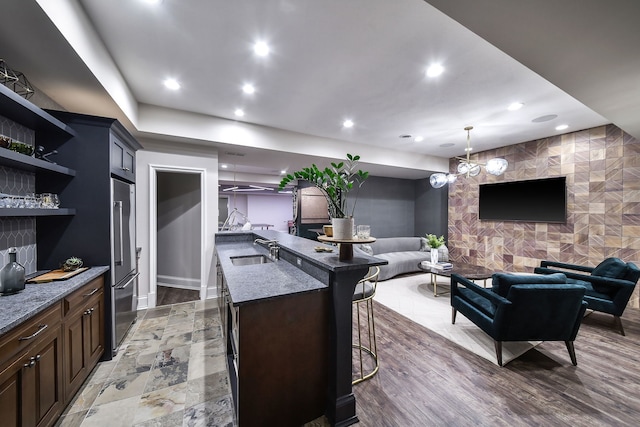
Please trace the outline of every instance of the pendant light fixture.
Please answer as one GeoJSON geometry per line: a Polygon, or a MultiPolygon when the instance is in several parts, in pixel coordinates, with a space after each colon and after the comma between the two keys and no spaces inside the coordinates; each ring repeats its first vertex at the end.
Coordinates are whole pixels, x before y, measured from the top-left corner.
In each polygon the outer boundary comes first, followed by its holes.
{"type": "Polygon", "coordinates": [[[470,158],[471,147],[470,142],[470,131],[474,126],[468,126],[463,129],[467,132],[467,138],[466,157],[456,157],[459,161],[456,174],[435,173],[430,176],[430,184],[435,188],[440,188],[449,183],[454,183],[459,175],[466,175],[467,178],[477,176],[481,171],[481,166],[484,166],[487,173],[498,176],[503,174],[506,170],[508,166],[507,160],[500,158],[492,158],[485,164],[472,162],[470,158]]]}

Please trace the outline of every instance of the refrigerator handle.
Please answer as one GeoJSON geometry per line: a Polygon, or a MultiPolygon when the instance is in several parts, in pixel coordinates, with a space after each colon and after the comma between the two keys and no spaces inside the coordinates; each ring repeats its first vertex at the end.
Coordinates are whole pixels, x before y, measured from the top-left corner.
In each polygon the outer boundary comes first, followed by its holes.
{"type": "Polygon", "coordinates": [[[124,285],[116,287],[116,289],[124,289],[136,279],[140,274],[141,273],[137,273],[129,279],[124,285]]]}
{"type": "Polygon", "coordinates": [[[123,261],[122,259],[123,253],[123,210],[122,201],[115,201],[114,205],[117,210],[118,218],[118,228],[117,233],[119,240],[115,246],[119,249],[119,253],[114,257],[115,259],[114,261],[115,265],[122,265],[123,261]]]}

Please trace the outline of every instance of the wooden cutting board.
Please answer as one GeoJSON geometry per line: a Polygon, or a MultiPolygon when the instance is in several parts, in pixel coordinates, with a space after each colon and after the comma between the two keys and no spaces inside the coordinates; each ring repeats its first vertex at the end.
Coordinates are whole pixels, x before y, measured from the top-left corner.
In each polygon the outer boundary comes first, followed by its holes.
{"type": "Polygon", "coordinates": [[[89,267],[83,267],[73,271],[65,271],[61,269],[57,269],[33,278],[27,280],[27,283],[45,283],[49,282],[56,281],[66,280],[76,275],[89,269],[89,267]]]}

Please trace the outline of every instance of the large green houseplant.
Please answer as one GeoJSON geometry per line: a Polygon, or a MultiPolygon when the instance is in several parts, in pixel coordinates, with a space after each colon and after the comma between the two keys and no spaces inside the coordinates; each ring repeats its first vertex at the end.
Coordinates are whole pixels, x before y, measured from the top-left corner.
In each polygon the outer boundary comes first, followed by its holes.
{"type": "Polygon", "coordinates": [[[357,200],[357,193],[349,212],[347,203],[348,195],[353,189],[359,189],[370,174],[357,168],[360,159],[359,155],[346,154],[346,160],[338,163],[332,162],[330,167],[320,169],[314,164],[301,170],[289,174],[280,181],[279,188],[282,190],[293,181],[297,179],[306,180],[318,188],[326,198],[328,206],[329,214],[332,219],[352,218],[354,213],[357,200]]]}

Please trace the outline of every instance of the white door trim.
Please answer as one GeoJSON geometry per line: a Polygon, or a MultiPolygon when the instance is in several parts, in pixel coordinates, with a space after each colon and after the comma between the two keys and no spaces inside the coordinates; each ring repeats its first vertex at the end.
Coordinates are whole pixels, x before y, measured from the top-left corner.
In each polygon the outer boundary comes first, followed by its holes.
{"type": "Polygon", "coordinates": [[[200,248],[201,246],[200,279],[200,299],[205,301],[207,293],[207,285],[205,265],[205,238],[208,234],[205,220],[208,210],[206,198],[207,191],[206,186],[206,169],[201,168],[183,167],[153,164],[149,164],[149,217],[149,262],[150,268],[148,306],[150,308],[156,307],[157,299],[157,172],[164,172],[185,173],[198,174],[200,178],[201,201],[200,248]]]}

